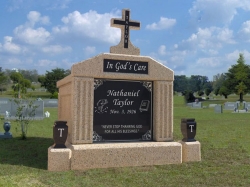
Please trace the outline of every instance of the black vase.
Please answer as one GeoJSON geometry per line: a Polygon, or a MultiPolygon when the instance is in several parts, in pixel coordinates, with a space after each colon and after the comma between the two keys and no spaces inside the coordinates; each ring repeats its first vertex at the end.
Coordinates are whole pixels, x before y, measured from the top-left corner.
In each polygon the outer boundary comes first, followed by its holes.
{"type": "Polygon", "coordinates": [[[11,127],[10,122],[4,122],[3,129],[4,127],[5,133],[3,134],[10,134],[9,131],[11,127]]]}
{"type": "Polygon", "coordinates": [[[53,128],[53,137],[55,145],[54,148],[66,148],[65,143],[67,139],[68,131],[68,126],[66,125],[67,121],[55,121],[53,128]]]}
{"type": "Polygon", "coordinates": [[[197,125],[195,121],[195,119],[188,119],[185,118],[181,119],[181,130],[183,137],[182,141],[186,142],[190,142],[197,141],[194,139],[196,134],[196,129],[197,125]]]}

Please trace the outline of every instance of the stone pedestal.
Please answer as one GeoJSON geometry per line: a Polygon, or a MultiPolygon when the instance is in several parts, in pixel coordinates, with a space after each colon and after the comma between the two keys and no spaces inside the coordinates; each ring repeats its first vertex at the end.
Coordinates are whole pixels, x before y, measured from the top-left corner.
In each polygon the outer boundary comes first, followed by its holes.
{"type": "Polygon", "coordinates": [[[0,133],[0,139],[8,139],[12,138],[12,133],[8,133],[10,132],[6,133],[0,133]]]}
{"type": "Polygon", "coordinates": [[[177,142],[140,142],[138,143],[119,143],[97,144],[68,145],[66,149],[53,149],[52,146],[48,149],[48,170],[51,171],[82,170],[96,168],[124,167],[135,166],[157,165],[174,164],[182,164],[182,145],[177,142]]]}
{"type": "Polygon", "coordinates": [[[200,143],[199,141],[191,142],[186,142],[180,141],[178,142],[182,144],[182,162],[186,162],[201,161],[201,156],[200,143]]]}
{"type": "Polygon", "coordinates": [[[70,170],[71,149],[67,148],[59,149],[54,149],[52,145],[51,147],[48,148],[48,170],[51,171],[65,171],[70,170]]]}

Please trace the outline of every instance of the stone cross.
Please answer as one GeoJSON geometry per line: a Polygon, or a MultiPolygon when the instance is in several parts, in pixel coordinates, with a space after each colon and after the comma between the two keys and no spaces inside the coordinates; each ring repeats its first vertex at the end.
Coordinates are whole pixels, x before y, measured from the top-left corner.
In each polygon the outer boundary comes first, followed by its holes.
{"type": "Polygon", "coordinates": [[[141,29],[140,28],[140,22],[130,20],[130,10],[128,9],[123,9],[122,12],[122,19],[118,19],[112,18],[111,21],[111,27],[116,27],[121,29],[121,39],[120,43],[116,46],[112,46],[110,49],[111,54],[112,53],[123,54],[140,55],[140,51],[139,48],[135,47],[130,41],[130,29],[137,30],[141,29]]]}

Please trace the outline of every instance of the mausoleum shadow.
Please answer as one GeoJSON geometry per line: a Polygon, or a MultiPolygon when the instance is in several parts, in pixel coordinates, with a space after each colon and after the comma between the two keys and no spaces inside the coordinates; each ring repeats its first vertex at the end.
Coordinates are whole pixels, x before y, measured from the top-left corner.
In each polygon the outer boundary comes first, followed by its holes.
{"type": "Polygon", "coordinates": [[[3,164],[17,165],[21,165],[34,168],[47,170],[48,150],[48,149],[54,142],[52,138],[33,137],[29,137],[25,140],[21,140],[20,138],[6,139],[1,139],[0,142],[0,163],[3,164]]]}

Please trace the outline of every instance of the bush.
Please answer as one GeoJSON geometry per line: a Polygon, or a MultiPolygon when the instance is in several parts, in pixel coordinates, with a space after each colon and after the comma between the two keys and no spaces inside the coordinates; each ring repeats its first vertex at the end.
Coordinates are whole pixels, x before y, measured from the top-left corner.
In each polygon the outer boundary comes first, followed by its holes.
{"type": "Polygon", "coordinates": [[[186,91],[182,94],[184,94],[185,102],[187,102],[185,103],[194,102],[196,98],[194,96],[192,91],[186,91]]]}
{"type": "Polygon", "coordinates": [[[58,92],[54,92],[51,96],[50,98],[53,99],[58,99],[58,92]]]}

